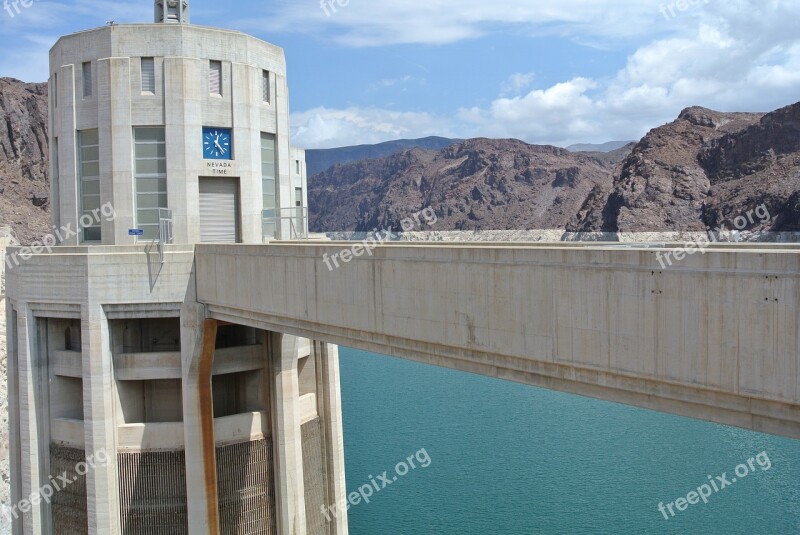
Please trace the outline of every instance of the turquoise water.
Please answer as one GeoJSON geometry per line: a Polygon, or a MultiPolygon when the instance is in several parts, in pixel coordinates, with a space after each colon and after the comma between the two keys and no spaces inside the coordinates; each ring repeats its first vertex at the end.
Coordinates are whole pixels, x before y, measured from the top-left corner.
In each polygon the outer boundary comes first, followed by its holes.
{"type": "Polygon", "coordinates": [[[800,442],[447,370],[341,347],[342,393],[348,492],[375,481],[379,488],[386,484],[376,477],[386,471],[391,481],[397,463],[424,449],[431,464],[424,468],[425,453],[413,458],[415,467],[348,511],[351,535],[494,534],[767,534],[800,534],[800,442]],[[734,467],[766,451],[764,471],[756,459],[751,473],[699,502],[665,521],[657,504],[674,502],[708,481],[708,475],[735,478],[734,467]]]}

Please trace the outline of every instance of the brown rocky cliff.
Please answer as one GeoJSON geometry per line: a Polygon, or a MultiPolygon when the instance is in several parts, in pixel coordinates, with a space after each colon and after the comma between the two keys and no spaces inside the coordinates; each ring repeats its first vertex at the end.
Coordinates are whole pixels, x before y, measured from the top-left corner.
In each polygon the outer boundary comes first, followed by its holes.
{"type": "Polygon", "coordinates": [[[433,208],[437,214],[436,230],[487,230],[563,228],[597,188],[610,192],[615,166],[630,149],[622,149],[612,154],[574,153],[556,147],[530,145],[517,140],[472,139],[437,151],[414,149],[384,158],[336,166],[310,179],[309,196],[312,229],[316,231],[344,230],[367,231],[375,229],[400,229],[402,219],[427,207],[433,208]]]}
{"type": "Polygon", "coordinates": [[[799,231],[800,185],[800,103],[766,114],[724,113],[698,108],[685,109],[676,121],[651,131],[636,146],[615,177],[613,189],[605,200],[600,194],[591,200],[568,226],[569,231],[643,232],[665,230],[702,230],[724,225],[732,230],[735,218],[765,203],[772,217],[768,221],[748,223],[746,230],[799,231]]]}
{"type": "Polygon", "coordinates": [[[11,226],[20,243],[29,243],[50,231],[48,167],[47,106],[47,84],[29,84],[7,78],[0,78],[0,225],[11,226]]]}

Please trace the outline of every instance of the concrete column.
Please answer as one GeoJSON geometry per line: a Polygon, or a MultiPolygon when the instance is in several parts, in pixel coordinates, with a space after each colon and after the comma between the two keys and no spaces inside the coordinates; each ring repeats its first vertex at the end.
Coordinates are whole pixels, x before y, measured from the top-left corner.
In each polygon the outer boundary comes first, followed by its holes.
{"type": "Polygon", "coordinates": [[[133,244],[135,240],[127,234],[128,229],[135,228],[134,163],[131,156],[133,147],[131,72],[131,57],[102,59],[97,62],[98,78],[98,123],[101,142],[107,138],[107,147],[101,153],[101,176],[112,178],[101,182],[101,205],[111,202],[115,212],[115,218],[112,222],[105,217],[101,218],[103,242],[107,244],[133,244]]]}
{"type": "MultiPolygon", "coordinates": [[[[21,482],[22,478],[21,464],[22,456],[20,438],[20,423],[21,419],[20,408],[19,370],[17,345],[17,324],[15,312],[13,308],[9,303],[6,312],[7,349],[8,404],[9,426],[9,436],[10,492],[10,506],[20,503],[23,495],[21,482]]],[[[22,534],[22,517],[17,510],[17,516],[12,516],[12,534],[17,535],[22,534]]]]}
{"type": "MultiPolygon", "coordinates": [[[[86,456],[108,457],[108,464],[97,463],[86,475],[88,516],[89,534],[115,535],[120,533],[119,494],[116,431],[113,366],[108,322],[102,306],[83,306],[81,319],[85,441],[86,456]]],[[[89,300],[96,303],[102,302],[99,298],[89,300]]]]}
{"type": "MultiPolygon", "coordinates": [[[[277,175],[276,207],[282,209],[291,208],[293,191],[291,168],[291,135],[289,123],[289,110],[287,82],[285,76],[275,76],[277,124],[276,133],[276,153],[277,175]]],[[[290,239],[290,230],[289,220],[281,220],[279,224],[280,232],[280,239],[285,240],[290,239]]],[[[285,216],[291,215],[284,210],[280,215],[285,216]]]]}
{"type": "MultiPolygon", "coordinates": [[[[76,131],[77,122],[76,109],[75,65],[64,65],[58,71],[59,84],[58,93],[59,106],[53,113],[57,113],[60,127],[58,131],[60,156],[59,161],[59,188],[60,198],[51,201],[59,204],[60,225],[70,228],[74,233],[79,229],[78,220],[78,181],[76,131]]],[[[65,238],[63,245],[75,246],[79,244],[78,234],[65,238]]]]}
{"type": "Polygon", "coordinates": [[[197,166],[202,165],[202,131],[204,114],[203,99],[207,97],[208,85],[203,75],[205,62],[196,59],[177,57],[167,57],[163,59],[164,85],[167,90],[164,96],[164,109],[166,144],[169,155],[167,159],[167,177],[183,177],[179,180],[167,180],[169,204],[173,217],[175,243],[196,243],[200,241],[199,194],[199,183],[198,178],[205,169],[197,166]]]}
{"type": "Polygon", "coordinates": [[[17,325],[17,340],[19,383],[19,434],[21,454],[21,499],[26,501],[13,503],[12,506],[21,503],[17,510],[22,518],[23,534],[39,535],[45,532],[44,504],[31,505],[29,499],[38,493],[47,476],[44,472],[43,448],[40,422],[47,416],[47,411],[43,412],[43,402],[41,394],[41,361],[38,350],[36,321],[27,305],[20,302],[18,306],[17,325]]]}
{"type": "Polygon", "coordinates": [[[212,386],[211,380],[217,329],[217,321],[205,319],[204,305],[186,302],[181,313],[182,391],[183,400],[187,496],[189,533],[193,535],[219,535],[219,520],[216,467],[212,386]]]}
{"type": "Polygon", "coordinates": [[[231,94],[234,135],[236,142],[236,159],[239,163],[240,192],[253,192],[251,195],[240,194],[241,218],[241,234],[242,242],[248,244],[262,244],[262,219],[263,197],[254,193],[262,191],[261,161],[259,119],[261,100],[260,96],[261,72],[247,65],[233,63],[231,67],[232,85],[233,89],[231,94]]]}
{"type": "Polygon", "coordinates": [[[278,531],[284,535],[306,535],[305,496],[303,474],[302,439],[299,403],[299,381],[297,368],[298,348],[297,337],[273,332],[270,336],[271,370],[273,379],[272,398],[272,413],[276,467],[275,474],[276,497],[277,501],[278,531]]]}
{"type": "Polygon", "coordinates": [[[346,491],[341,392],[338,346],[321,342],[314,342],[314,351],[320,371],[321,390],[317,389],[319,393],[318,399],[321,415],[325,431],[325,442],[326,462],[328,473],[328,487],[329,505],[336,505],[338,515],[331,520],[332,535],[347,535],[349,531],[348,525],[347,508],[339,506],[346,503],[346,491]]]}

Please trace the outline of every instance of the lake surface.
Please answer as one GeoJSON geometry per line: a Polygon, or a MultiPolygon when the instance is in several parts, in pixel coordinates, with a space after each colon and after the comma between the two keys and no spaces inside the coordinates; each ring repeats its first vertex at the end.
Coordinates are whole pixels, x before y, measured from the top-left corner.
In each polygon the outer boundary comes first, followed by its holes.
{"type": "Polygon", "coordinates": [[[782,438],[438,368],[340,347],[347,483],[348,493],[376,481],[369,501],[349,508],[350,535],[497,534],[643,534],[647,533],[800,535],[800,441],[782,438]],[[703,500],[671,515],[665,506],[709,483],[710,475],[719,490],[703,500]],[[736,467],[749,474],[733,483],[736,467]],[[657,509],[662,502],[669,520],[657,509]],[[717,475],[731,483],[723,488],[717,475]]]}

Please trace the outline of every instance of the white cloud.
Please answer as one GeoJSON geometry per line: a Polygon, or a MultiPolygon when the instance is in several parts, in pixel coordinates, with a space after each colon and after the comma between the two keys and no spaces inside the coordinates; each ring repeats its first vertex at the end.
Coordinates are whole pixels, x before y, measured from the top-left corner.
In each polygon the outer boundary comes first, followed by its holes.
{"type": "Polygon", "coordinates": [[[528,88],[533,84],[535,77],[535,73],[514,73],[501,85],[501,95],[506,96],[515,96],[520,94],[520,92],[528,88]]]}
{"type": "Polygon", "coordinates": [[[414,138],[435,135],[452,136],[446,120],[427,113],[403,112],[374,108],[359,108],[353,107],[339,110],[321,107],[292,115],[293,143],[297,146],[307,148],[324,148],[349,145],[370,144],[401,138],[414,138]]]}
{"type": "Polygon", "coordinates": [[[239,21],[238,25],[260,30],[285,31],[304,31],[317,34],[322,30],[333,32],[337,41],[350,46],[376,46],[411,43],[446,44],[481,36],[499,26],[527,27],[530,31],[613,38],[649,34],[654,24],[663,24],[664,20],[657,10],[662,0],[617,0],[612,3],[593,0],[498,0],[491,2],[483,0],[460,0],[456,2],[441,0],[405,0],[401,2],[375,2],[351,0],[341,7],[333,0],[335,10],[326,1],[327,11],[313,3],[301,2],[272,3],[265,6],[266,16],[239,21]]]}
{"type": "Polygon", "coordinates": [[[419,78],[409,75],[405,75],[395,78],[388,78],[380,80],[367,88],[367,92],[372,92],[391,89],[403,92],[408,91],[409,87],[413,85],[420,86],[425,86],[428,81],[424,78],[419,78]]]}
{"type": "MultiPolygon", "coordinates": [[[[531,74],[517,73],[502,83],[497,99],[484,106],[453,110],[451,119],[438,118],[438,124],[443,126],[436,134],[460,137],[516,137],[532,143],[568,144],[578,142],[601,142],[613,139],[638,139],[651,128],[672,120],[685,107],[699,105],[723,111],[768,111],[798,101],[800,94],[800,39],[796,31],[796,21],[800,19],[800,2],[741,0],[711,0],[707,3],[678,13],[671,23],[672,31],[642,45],[631,54],[623,68],[606,78],[577,77],[546,87],[526,89],[535,80],[531,74]]],[[[582,25],[587,13],[575,14],[584,2],[564,0],[558,3],[542,2],[539,11],[573,29],[582,25]]],[[[427,135],[434,125],[429,115],[418,133],[402,112],[383,113],[383,131],[403,131],[404,135],[427,135]]],[[[338,145],[348,145],[350,130],[337,131],[329,122],[326,140],[338,145]]],[[[463,20],[485,20],[484,10],[468,2],[460,10],[463,20]]],[[[529,11],[522,7],[516,13],[511,9],[517,2],[500,0],[491,5],[511,19],[529,11]]],[[[618,13],[626,6],[632,10],[631,22],[641,15],[643,2],[635,6],[617,1],[613,12],[618,13]]],[[[601,15],[585,6],[594,17],[601,15]]],[[[655,3],[656,21],[660,17],[655,3]]]]}

